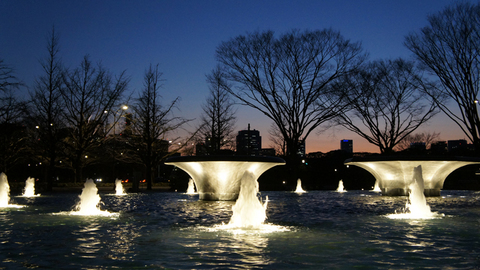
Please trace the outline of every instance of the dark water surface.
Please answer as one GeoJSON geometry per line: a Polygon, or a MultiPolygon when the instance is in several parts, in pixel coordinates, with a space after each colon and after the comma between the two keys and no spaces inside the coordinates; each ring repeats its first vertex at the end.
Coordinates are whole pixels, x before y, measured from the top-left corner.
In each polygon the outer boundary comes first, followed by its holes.
{"type": "Polygon", "coordinates": [[[267,217],[274,230],[223,230],[218,226],[231,220],[233,202],[212,202],[198,201],[198,196],[175,193],[130,194],[125,196],[102,194],[102,210],[118,213],[117,217],[73,216],[66,214],[78,202],[78,195],[72,193],[26,198],[13,196],[10,202],[26,206],[22,208],[0,208],[0,269],[254,269],[480,269],[480,193],[471,191],[442,191],[442,197],[426,198],[432,211],[445,214],[443,218],[422,220],[390,219],[385,216],[401,210],[405,205],[406,197],[383,197],[376,193],[367,191],[355,191],[343,193],[320,191],[313,191],[302,194],[287,192],[262,192],[262,197],[269,196],[267,217]]]}

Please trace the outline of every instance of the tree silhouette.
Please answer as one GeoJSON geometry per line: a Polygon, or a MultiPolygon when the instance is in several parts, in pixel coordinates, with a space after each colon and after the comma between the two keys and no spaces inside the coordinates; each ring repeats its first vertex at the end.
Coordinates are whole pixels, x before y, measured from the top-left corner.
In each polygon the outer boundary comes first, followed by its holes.
{"type": "Polygon", "coordinates": [[[21,83],[19,82],[14,74],[14,69],[10,66],[6,64],[4,60],[0,58],[0,91],[5,92],[9,89],[13,88],[17,88],[21,83]]]}
{"type": "Polygon", "coordinates": [[[107,120],[115,110],[113,109],[120,106],[119,102],[122,95],[127,88],[128,80],[123,72],[115,79],[107,70],[100,65],[96,69],[86,55],[78,68],[71,71],[65,71],[63,74],[63,82],[64,86],[61,89],[62,102],[65,104],[64,117],[67,127],[68,136],[64,141],[64,155],[69,164],[74,170],[76,182],[82,180],[82,170],[85,165],[99,161],[94,154],[93,156],[94,151],[102,142],[109,130],[105,130],[107,120]]]}
{"type": "Polygon", "coordinates": [[[227,83],[222,72],[219,68],[215,68],[207,77],[207,81],[209,85],[210,93],[206,100],[206,103],[202,106],[203,112],[201,119],[201,125],[199,134],[205,139],[209,140],[209,147],[207,147],[207,151],[211,154],[218,153],[221,149],[225,147],[233,150],[235,145],[235,137],[233,133],[235,126],[236,117],[235,116],[234,104],[226,90],[227,86],[227,83]]]}
{"type": "Polygon", "coordinates": [[[26,112],[26,102],[21,100],[17,97],[16,92],[22,84],[15,76],[13,68],[5,64],[3,59],[0,59],[0,170],[7,173],[10,168],[18,163],[26,155],[27,149],[27,140],[28,136],[27,131],[24,127],[26,112]]]}
{"type": "Polygon", "coordinates": [[[363,68],[345,77],[344,80],[334,86],[339,92],[344,91],[348,92],[345,96],[352,109],[352,113],[339,115],[338,120],[341,125],[364,138],[369,142],[379,147],[381,153],[390,153],[397,144],[431,118],[437,113],[435,103],[428,98],[421,89],[427,85],[419,70],[415,67],[414,63],[400,59],[383,61],[375,61],[368,64],[363,68]]]}
{"type": "Polygon", "coordinates": [[[45,176],[47,184],[47,190],[51,192],[55,174],[55,169],[62,136],[61,132],[65,127],[62,113],[64,106],[60,91],[62,86],[62,76],[63,68],[60,61],[59,50],[59,36],[53,27],[47,39],[47,44],[46,48],[48,53],[46,58],[40,62],[44,73],[36,79],[33,92],[30,93],[31,99],[31,125],[34,125],[33,129],[36,134],[34,146],[39,158],[47,167],[45,176]]]}
{"type": "Polygon", "coordinates": [[[427,93],[434,97],[440,109],[459,126],[468,138],[474,145],[477,151],[480,150],[480,118],[478,112],[478,95],[480,87],[480,4],[474,4],[466,2],[460,2],[448,7],[443,11],[428,17],[429,25],[423,28],[417,33],[412,33],[406,37],[405,44],[430,73],[436,76],[439,82],[437,87],[428,89],[427,93]],[[458,111],[451,107],[449,102],[435,98],[439,94],[448,98],[456,104],[458,111]]]}
{"type": "Polygon", "coordinates": [[[162,73],[158,69],[158,65],[154,66],[150,65],[149,69],[145,71],[144,80],[144,87],[138,98],[133,106],[134,113],[132,127],[132,141],[134,149],[136,149],[136,154],[141,161],[145,168],[146,172],[147,189],[151,191],[154,174],[154,170],[161,160],[168,156],[170,142],[176,142],[176,140],[167,138],[173,131],[189,121],[173,115],[173,110],[179,101],[179,97],[175,98],[169,105],[165,107],[161,105],[162,98],[160,94],[162,73]]]}
{"type": "Polygon", "coordinates": [[[302,31],[294,30],[281,35],[277,38],[272,31],[258,32],[241,35],[220,44],[216,51],[216,56],[232,86],[225,89],[244,104],[258,110],[271,119],[275,123],[287,143],[287,153],[292,159],[296,159],[299,141],[305,140],[312,131],[323,123],[332,119],[345,110],[342,97],[332,92],[329,86],[334,80],[356,68],[365,58],[359,43],[353,43],[342,37],[340,33],[329,29],[318,31],[302,31]]]}

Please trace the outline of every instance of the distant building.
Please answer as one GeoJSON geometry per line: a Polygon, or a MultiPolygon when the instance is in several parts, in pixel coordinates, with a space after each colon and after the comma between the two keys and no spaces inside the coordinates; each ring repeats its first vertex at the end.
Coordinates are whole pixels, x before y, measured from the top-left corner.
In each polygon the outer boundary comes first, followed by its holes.
{"type": "Polygon", "coordinates": [[[262,148],[260,152],[260,155],[265,156],[276,156],[276,152],[274,148],[262,148]]]}
{"type": "Polygon", "coordinates": [[[350,140],[344,139],[340,141],[340,150],[344,151],[348,153],[353,153],[353,140],[350,140]]]}
{"type": "Polygon", "coordinates": [[[426,143],[422,142],[414,142],[410,144],[409,149],[414,150],[422,150],[420,151],[426,150],[426,143]]]}
{"type": "Polygon", "coordinates": [[[306,149],[305,140],[302,140],[298,141],[297,155],[301,157],[305,157],[306,155],[306,149]]]}
{"type": "Polygon", "coordinates": [[[463,140],[449,140],[447,143],[448,152],[464,151],[467,150],[467,141],[462,139],[463,140]]]}
{"type": "Polygon", "coordinates": [[[239,131],[236,137],[236,148],[237,154],[242,155],[256,156],[260,155],[261,145],[261,138],[259,130],[250,130],[250,124],[248,124],[248,129],[239,131]]]}
{"type": "Polygon", "coordinates": [[[430,151],[433,153],[437,154],[441,154],[447,152],[447,142],[445,141],[439,141],[432,143],[430,147],[430,151]]]}

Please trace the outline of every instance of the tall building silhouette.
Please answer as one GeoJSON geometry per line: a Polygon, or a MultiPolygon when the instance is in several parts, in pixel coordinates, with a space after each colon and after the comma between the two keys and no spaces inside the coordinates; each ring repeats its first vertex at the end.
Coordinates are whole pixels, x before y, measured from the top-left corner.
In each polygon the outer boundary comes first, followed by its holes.
{"type": "Polygon", "coordinates": [[[258,156],[261,150],[261,138],[259,130],[250,130],[250,124],[248,124],[248,129],[239,131],[236,137],[236,150],[237,154],[241,155],[258,156]]]}
{"type": "Polygon", "coordinates": [[[340,149],[348,153],[353,153],[353,140],[350,140],[344,139],[340,141],[340,149]]]}

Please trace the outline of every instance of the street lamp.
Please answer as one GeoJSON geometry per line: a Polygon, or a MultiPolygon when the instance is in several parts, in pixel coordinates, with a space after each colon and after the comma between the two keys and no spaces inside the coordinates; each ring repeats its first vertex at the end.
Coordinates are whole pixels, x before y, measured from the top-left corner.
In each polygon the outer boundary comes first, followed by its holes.
{"type": "Polygon", "coordinates": [[[128,105],[124,104],[113,114],[114,119],[113,120],[113,134],[116,135],[116,127],[118,123],[116,116],[119,115],[118,121],[123,116],[124,112],[125,111],[129,109],[128,105]]]}

